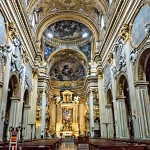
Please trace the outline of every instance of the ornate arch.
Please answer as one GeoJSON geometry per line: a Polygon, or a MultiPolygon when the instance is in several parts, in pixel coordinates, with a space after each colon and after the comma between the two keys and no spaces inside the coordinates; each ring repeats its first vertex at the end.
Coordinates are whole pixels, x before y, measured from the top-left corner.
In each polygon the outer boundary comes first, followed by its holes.
{"type": "Polygon", "coordinates": [[[54,56],[55,55],[59,52],[67,49],[68,50],[70,50],[78,53],[83,57],[86,62],[88,62],[88,60],[85,54],[79,50],[74,49],[70,47],[71,48],[62,48],[53,52],[50,56],[49,56],[47,61],[48,61],[49,63],[50,59],[51,61],[54,56]]]}
{"type": "Polygon", "coordinates": [[[24,95],[23,98],[25,105],[29,105],[30,103],[30,89],[26,88],[24,91],[24,95]]]}
{"type": "Polygon", "coordinates": [[[134,69],[134,80],[135,82],[141,80],[146,80],[145,76],[145,72],[146,66],[148,59],[150,56],[150,44],[149,42],[145,42],[141,48],[139,48],[138,53],[138,58],[135,64],[134,69]]]}
{"type": "Polygon", "coordinates": [[[123,91],[124,87],[123,87],[126,79],[127,83],[129,83],[128,80],[127,74],[126,74],[123,72],[122,71],[119,75],[118,79],[116,81],[117,88],[116,89],[116,96],[124,96],[123,93],[123,91]]]}
{"type": "MultiPolygon", "coordinates": [[[[112,89],[108,88],[106,92],[106,98],[107,104],[110,104],[110,96],[109,98],[110,94],[109,96],[110,92],[113,99],[112,89]]],[[[112,99],[111,98],[111,100],[112,100],[112,99]]]]}
{"type": "Polygon", "coordinates": [[[13,96],[15,96],[19,97],[19,75],[15,72],[12,73],[14,74],[10,74],[9,83],[11,82],[13,90],[13,96]]]}

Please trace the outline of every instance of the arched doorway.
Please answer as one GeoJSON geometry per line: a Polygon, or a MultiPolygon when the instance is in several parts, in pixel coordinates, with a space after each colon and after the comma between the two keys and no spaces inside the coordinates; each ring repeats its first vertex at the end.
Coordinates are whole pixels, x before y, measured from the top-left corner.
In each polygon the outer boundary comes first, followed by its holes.
{"type": "Polygon", "coordinates": [[[114,139],[116,136],[115,121],[114,111],[113,98],[111,90],[109,89],[107,92],[107,105],[105,106],[107,113],[109,126],[108,124],[108,136],[111,137],[113,136],[114,139]]]}
{"type": "Polygon", "coordinates": [[[118,118],[119,122],[118,123],[120,131],[120,137],[123,138],[133,138],[134,136],[133,123],[132,118],[131,105],[129,89],[127,78],[126,79],[125,75],[121,75],[119,79],[118,86],[118,93],[117,100],[118,114],[118,118]]]}
{"type": "Polygon", "coordinates": [[[11,115],[13,115],[13,112],[11,112],[12,102],[12,97],[16,96],[18,93],[18,87],[17,89],[18,85],[18,79],[16,75],[12,75],[12,76],[9,82],[8,89],[8,93],[6,105],[5,114],[5,118],[3,130],[3,139],[4,141],[7,140],[8,134],[9,136],[9,129],[10,127],[14,127],[14,126],[16,123],[16,118],[15,118],[11,115]]]}

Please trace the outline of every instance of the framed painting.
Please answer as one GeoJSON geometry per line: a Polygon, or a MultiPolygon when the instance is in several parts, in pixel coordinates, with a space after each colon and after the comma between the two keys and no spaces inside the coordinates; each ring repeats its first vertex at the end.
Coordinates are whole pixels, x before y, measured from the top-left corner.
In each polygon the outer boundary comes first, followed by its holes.
{"type": "Polygon", "coordinates": [[[134,19],[131,33],[132,41],[132,45],[136,47],[142,42],[146,35],[145,28],[145,24],[150,23],[150,7],[147,5],[146,5],[142,7],[141,8],[138,13],[134,19]]]}
{"type": "Polygon", "coordinates": [[[4,17],[1,11],[0,12],[0,45],[5,45],[5,44],[7,40],[7,33],[5,21],[4,17]]]}
{"type": "Polygon", "coordinates": [[[73,112],[73,111],[74,110],[65,108],[61,110],[64,112],[62,112],[63,118],[63,123],[68,123],[72,122],[73,112]]]}

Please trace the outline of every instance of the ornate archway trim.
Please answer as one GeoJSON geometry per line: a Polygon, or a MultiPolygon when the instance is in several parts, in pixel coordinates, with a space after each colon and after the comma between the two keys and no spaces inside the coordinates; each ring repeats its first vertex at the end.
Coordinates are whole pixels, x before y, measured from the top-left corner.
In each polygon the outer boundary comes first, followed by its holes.
{"type": "Polygon", "coordinates": [[[88,60],[86,56],[82,51],[73,49],[74,48],[65,47],[67,48],[63,48],[55,51],[48,57],[47,61],[48,63],[51,59],[52,61],[52,57],[53,59],[55,55],[59,52],[67,49],[68,50],[70,50],[81,54],[82,58],[84,58],[85,61],[88,62],[88,60]]]}
{"type": "MultiPolygon", "coordinates": [[[[150,54],[149,50],[150,48],[150,42],[148,42],[146,41],[143,45],[138,48],[137,47],[138,54],[138,58],[134,66],[134,82],[136,82],[140,80],[139,77],[139,68],[141,60],[144,54],[144,52],[145,54],[147,50],[148,54],[146,55],[147,57],[147,59],[150,54]]],[[[143,71],[145,71],[145,67],[146,63],[147,62],[145,58],[144,59],[145,61],[144,62],[143,71]]]]}
{"type": "MultiPolygon", "coordinates": [[[[116,89],[116,98],[122,96],[120,97],[125,96],[120,93],[121,92],[122,92],[120,88],[123,88],[121,87],[120,86],[120,80],[123,76],[125,80],[127,80],[128,85],[129,84],[127,74],[124,72],[120,72],[120,73],[117,80],[116,81],[117,88],[116,89]]],[[[122,85],[122,84],[121,83],[121,85],[122,85]]]]}
{"type": "MultiPolygon", "coordinates": [[[[19,87],[20,89],[19,84],[19,74],[18,76],[17,72],[13,72],[12,74],[11,72],[9,79],[9,84],[11,81],[14,86],[13,89],[14,87],[13,92],[13,96],[11,97],[19,97],[20,94],[20,92],[19,94],[20,90],[19,87]],[[13,76],[16,78],[16,81],[12,80],[13,76]],[[16,85],[16,86],[15,87],[15,85],[16,85]]],[[[9,85],[8,84],[8,86],[9,86],[9,85]]],[[[20,99],[21,98],[19,98],[19,99],[20,99]]]]}

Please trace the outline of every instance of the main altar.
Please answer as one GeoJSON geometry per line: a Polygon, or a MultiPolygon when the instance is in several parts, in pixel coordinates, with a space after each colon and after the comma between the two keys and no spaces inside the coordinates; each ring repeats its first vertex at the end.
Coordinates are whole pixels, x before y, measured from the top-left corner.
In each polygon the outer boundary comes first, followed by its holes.
{"type": "Polygon", "coordinates": [[[68,138],[66,137],[71,137],[72,135],[77,136],[79,136],[78,116],[79,97],[78,96],[74,96],[73,98],[73,93],[71,91],[65,90],[67,91],[62,92],[62,100],[58,95],[56,98],[56,112],[57,116],[56,121],[56,133],[59,137],[62,132],[63,137],[68,138]]]}

